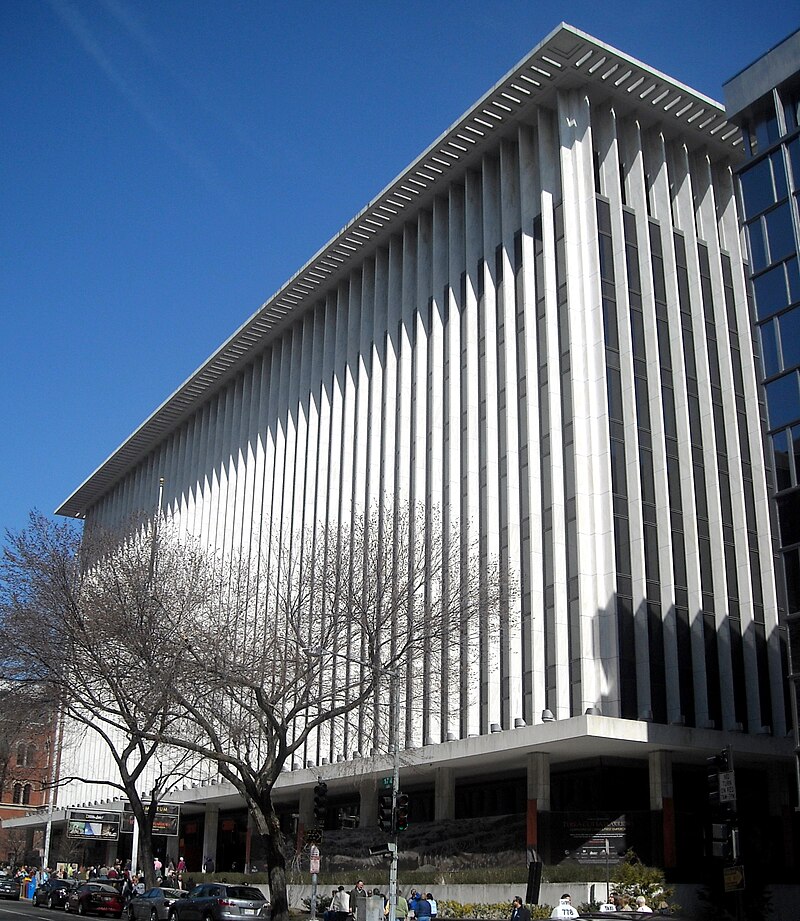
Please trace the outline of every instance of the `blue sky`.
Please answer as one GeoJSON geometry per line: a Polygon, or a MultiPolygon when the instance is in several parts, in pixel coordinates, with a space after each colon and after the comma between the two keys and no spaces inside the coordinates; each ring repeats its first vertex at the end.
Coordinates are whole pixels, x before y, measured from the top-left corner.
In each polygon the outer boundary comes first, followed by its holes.
{"type": "Polygon", "coordinates": [[[2,424],[0,443],[0,530],[23,528],[31,508],[50,513],[251,314],[322,245],[561,20],[568,22],[719,100],[722,82],[799,26],[796,7],[782,0],[637,3],[463,0],[335,3],[259,0],[0,0],[0,184],[0,301],[2,424]]]}

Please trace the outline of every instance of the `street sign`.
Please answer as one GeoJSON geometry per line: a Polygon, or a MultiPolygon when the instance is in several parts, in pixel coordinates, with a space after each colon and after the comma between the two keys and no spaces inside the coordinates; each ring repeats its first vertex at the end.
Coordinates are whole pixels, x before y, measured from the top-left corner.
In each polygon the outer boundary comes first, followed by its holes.
{"type": "Polygon", "coordinates": [[[317,854],[317,856],[311,856],[310,861],[310,872],[313,874],[318,874],[320,871],[320,858],[317,854]]]}
{"type": "Polygon", "coordinates": [[[725,892],[743,891],[745,888],[744,867],[740,866],[727,867],[723,869],[724,889],[725,892]]]}
{"type": "Polygon", "coordinates": [[[735,776],[734,771],[724,771],[719,773],[719,803],[728,803],[736,801],[736,795],[735,776]]]}
{"type": "Polygon", "coordinates": [[[381,778],[381,783],[383,787],[389,788],[393,788],[393,777],[391,776],[381,778]]]}

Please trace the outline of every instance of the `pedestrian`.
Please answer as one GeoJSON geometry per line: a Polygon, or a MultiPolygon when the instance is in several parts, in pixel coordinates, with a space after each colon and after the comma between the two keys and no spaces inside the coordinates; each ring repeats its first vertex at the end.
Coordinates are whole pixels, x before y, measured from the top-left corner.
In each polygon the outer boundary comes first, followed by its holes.
{"type": "Polygon", "coordinates": [[[653,910],[646,904],[646,899],[643,895],[639,895],[636,899],[636,906],[635,911],[643,913],[652,913],[653,910]]]}
{"type": "MultiPolygon", "coordinates": [[[[403,921],[409,916],[409,904],[405,897],[398,893],[397,896],[397,901],[395,915],[398,921],[403,921]]],[[[387,908],[384,914],[388,914],[389,903],[387,901],[387,908]]]]}
{"type": "Polygon", "coordinates": [[[348,921],[350,914],[350,895],[345,891],[344,886],[340,885],[333,896],[331,907],[335,914],[335,921],[348,921]]]}
{"type": "Polygon", "coordinates": [[[420,894],[416,890],[412,888],[409,897],[408,901],[409,909],[409,913],[412,917],[416,917],[416,910],[419,902],[420,894]]]}
{"type": "Polygon", "coordinates": [[[350,911],[355,921],[366,921],[367,917],[367,892],[364,886],[363,880],[358,880],[356,886],[350,893],[350,911]]]}
{"type": "Polygon", "coordinates": [[[550,918],[578,918],[579,914],[575,908],[571,905],[571,897],[569,893],[563,893],[559,900],[559,904],[552,910],[550,918]]]}
{"type": "Polygon", "coordinates": [[[430,903],[424,895],[420,892],[415,911],[417,921],[431,921],[431,907],[430,903]]]}
{"type": "Polygon", "coordinates": [[[427,892],[426,898],[429,903],[431,907],[431,917],[432,921],[436,921],[438,913],[438,906],[431,892],[427,892]]]}
{"type": "Polygon", "coordinates": [[[529,909],[524,904],[521,896],[515,896],[512,903],[511,921],[531,921],[531,915],[529,909]]]}
{"type": "Polygon", "coordinates": [[[180,856],[178,861],[177,868],[177,873],[182,874],[186,869],[186,864],[183,856],[180,856]]]}

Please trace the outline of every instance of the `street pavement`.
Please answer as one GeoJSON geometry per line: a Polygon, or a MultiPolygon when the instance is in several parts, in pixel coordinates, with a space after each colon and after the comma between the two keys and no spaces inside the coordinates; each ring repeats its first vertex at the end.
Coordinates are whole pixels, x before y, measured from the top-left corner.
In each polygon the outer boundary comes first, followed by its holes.
{"type": "Polygon", "coordinates": [[[73,916],[65,913],[61,910],[51,910],[43,906],[35,907],[29,901],[22,899],[18,901],[6,900],[0,900],[0,921],[65,921],[73,916]]]}

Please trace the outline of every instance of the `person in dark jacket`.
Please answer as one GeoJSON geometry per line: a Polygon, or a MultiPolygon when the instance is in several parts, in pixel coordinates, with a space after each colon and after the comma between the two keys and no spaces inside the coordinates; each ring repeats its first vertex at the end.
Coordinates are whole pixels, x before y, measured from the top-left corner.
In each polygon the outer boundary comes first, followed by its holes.
{"type": "Polygon", "coordinates": [[[525,906],[521,897],[519,896],[515,896],[512,902],[512,909],[510,921],[531,921],[531,915],[529,909],[525,906]]]}
{"type": "Polygon", "coordinates": [[[416,904],[415,913],[417,921],[431,921],[431,905],[421,892],[416,904]]]}

